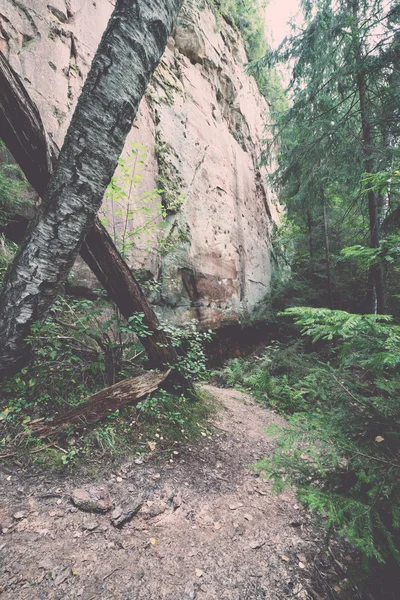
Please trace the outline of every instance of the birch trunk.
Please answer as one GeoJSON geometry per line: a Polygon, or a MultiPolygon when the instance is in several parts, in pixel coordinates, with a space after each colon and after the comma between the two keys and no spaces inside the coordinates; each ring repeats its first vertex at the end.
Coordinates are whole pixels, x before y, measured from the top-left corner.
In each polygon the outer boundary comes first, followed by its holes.
{"type": "Polygon", "coordinates": [[[148,82],[164,51],[168,37],[183,0],[118,0],[95,56],[65,139],[56,168],[52,175],[40,208],[5,279],[0,301],[0,336],[2,343],[0,354],[0,376],[14,371],[26,360],[28,349],[26,339],[33,323],[44,318],[66,278],[86,237],[94,223],[106,189],[110,181],[148,82]]]}
{"type": "MultiPolygon", "coordinates": [[[[59,150],[51,141],[44,128],[38,109],[31,99],[18,75],[13,71],[4,56],[0,51],[0,124],[3,140],[23,171],[28,180],[39,196],[43,197],[53,170],[59,155],[59,150]]],[[[108,233],[97,217],[81,248],[80,254],[126,319],[138,312],[145,313],[144,321],[153,334],[140,339],[146,350],[152,367],[157,368],[164,368],[177,363],[176,350],[169,342],[164,333],[160,331],[158,318],[140,288],[130,269],[118,251],[108,233]]],[[[9,239],[20,244],[24,238],[29,221],[21,215],[13,215],[11,221],[4,227],[4,232],[9,239]]]]}

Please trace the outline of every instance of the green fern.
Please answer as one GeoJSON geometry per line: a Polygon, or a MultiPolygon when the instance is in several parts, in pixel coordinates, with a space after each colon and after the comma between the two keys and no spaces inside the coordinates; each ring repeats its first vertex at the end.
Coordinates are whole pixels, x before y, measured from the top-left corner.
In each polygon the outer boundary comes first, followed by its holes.
{"type": "Polygon", "coordinates": [[[301,329],[302,334],[319,343],[322,360],[315,355],[299,354],[298,359],[304,363],[303,372],[294,380],[289,369],[282,374],[275,365],[276,375],[270,379],[270,404],[288,415],[288,426],[269,431],[278,437],[275,454],[258,463],[256,468],[266,473],[274,482],[275,489],[280,492],[288,485],[296,487],[299,499],[320,517],[330,533],[342,535],[362,553],[366,563],[372,559],[382,563],[390,556],[400,563],[400,463],[400,327],[392,322],[392,317],[384,315],[358,315],[340,311],[302,307],[287,309],[283,314],[292,317],[301,329]]]}

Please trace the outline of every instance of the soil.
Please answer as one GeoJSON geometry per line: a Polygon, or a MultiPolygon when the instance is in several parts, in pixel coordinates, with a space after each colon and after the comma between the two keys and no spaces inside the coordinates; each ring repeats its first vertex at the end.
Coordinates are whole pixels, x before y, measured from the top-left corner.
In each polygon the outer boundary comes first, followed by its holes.
{"type": "Polygon", "coordinates": [[[212,434],[199,442],[180,448],[166,458],[150,454],[141,465],[133,459],[122,464],[104,479],[57,476],[51,473],[32,473],[3,466],[0,471],[0,593],[2,600],[80,599],[85,600],[237,600],[263,599],[275,600],[336,598],[343,574],[337,571],[336,562],[325,552],[322,533],[312,526],[311,517],[299,506],[291,492],[276,497],[271,491],[271,483],[255,474],[251,467],[256,460],[273,452],[273,442],[264,432],[266,425],[284,422],[279,416],[255,404],[251,397],[237,391],[205,386],[222,406],[212,421],[212,434]],[[90,494],[95,490],[110,498],[111,510],[103,514],[84,512],[71,503],[71,494],[82,486],[90,494]],[[111,520],[122,513],[130,516],[122,526],[116,527],[111,520]],[[141,500],[143,504],[137,512],[137,502],[141,500]]]}

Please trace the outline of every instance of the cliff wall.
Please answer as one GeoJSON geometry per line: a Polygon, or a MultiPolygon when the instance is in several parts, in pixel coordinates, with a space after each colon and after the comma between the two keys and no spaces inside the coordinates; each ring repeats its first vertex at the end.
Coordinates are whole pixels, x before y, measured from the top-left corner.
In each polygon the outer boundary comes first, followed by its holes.
{"type": "MultiPolygon", "coordinates": [[[[116,189],[106,197],[103,208],[103,218],[125,252],[128,261],[147,284],[152,301],[164,317],[179,321],[196,318],[204,325],[213,327],[239,319],[242,313],[247,313],[268,291],[271,273],[270,244],[271,225],[277,214],[272,194],[265,183],[265,172],[257,165],[268,119],[268,107],[253,78],[245,73],[246,55],[239,34],[202,0],[187,0],[161,63],[142,102],[123,155],[127,161],[119,176],[123,193],[116,189]]],[[[0,48],[20,75],[40,110],[45,126],[57,144],[61,144],[92,58],[113,7],[111,0],[50,0],[51,4],[38,0],[0,0],[0,48]]],[[[79,279],[91,277],[81,264],[74,272],[79,279]]]]}

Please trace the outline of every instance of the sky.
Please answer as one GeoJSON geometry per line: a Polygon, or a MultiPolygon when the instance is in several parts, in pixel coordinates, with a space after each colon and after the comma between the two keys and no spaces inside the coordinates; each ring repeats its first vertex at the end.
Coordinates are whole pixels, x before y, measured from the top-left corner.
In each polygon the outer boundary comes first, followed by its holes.
{"type": "Polygon", "coordinates": [[[270,0],[270,1],[266,9],[266,16],[267,30],[269,30],[269,41],[272,47],[276,48],[290,30],[287,24],[288,20],[296,14],[299,10],[300,0],[270,0]]]}

